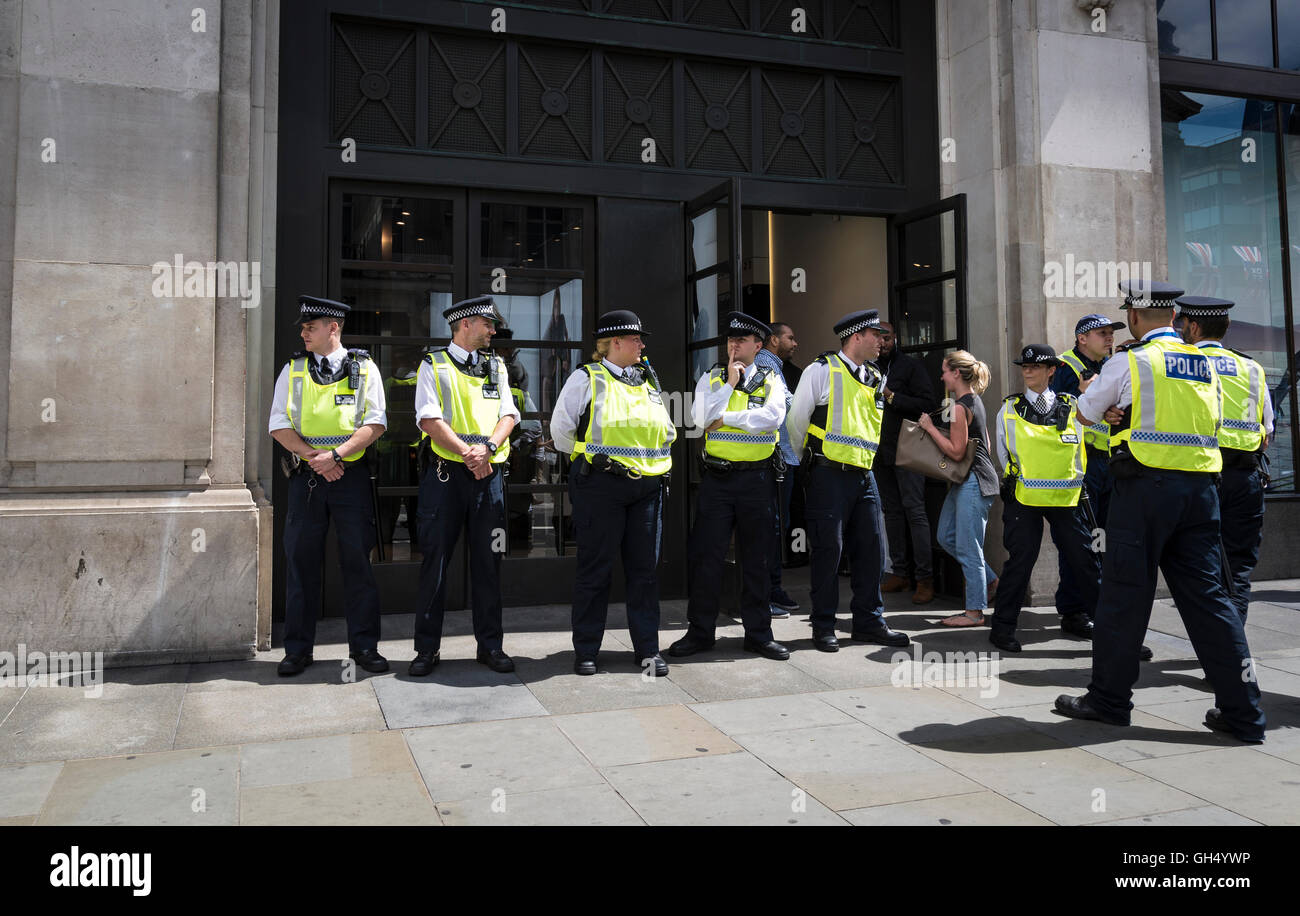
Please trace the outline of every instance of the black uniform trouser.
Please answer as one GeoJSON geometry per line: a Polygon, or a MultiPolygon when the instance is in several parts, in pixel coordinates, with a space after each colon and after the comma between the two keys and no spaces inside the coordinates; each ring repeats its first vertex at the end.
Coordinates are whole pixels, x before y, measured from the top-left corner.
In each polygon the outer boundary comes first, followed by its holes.
{"type": "Polygon", "coordinates": [[[415,628],[415,652],[430,653],[439,651],[443,627],[448,564],[463,530],[466,534],[469,557],[470,589],[473,627],[479,650],[502,649],[502,607],[499,583],[500,564],[507,545],[503,477],[498,464],[490,475],[478,481],[462,462],[439,460],[435,456],[426,467],[420,482],[418,528],[422,560],[415,628]]]}
{"type": "Polygon", "coordinates": [[[769,598],[774,600],[782,590],[782,571],[786,538],[791,527],[790,514],[792,497],[795,487],[795,480],[798,469],[798,465],[788,464],[783,480],[775,484],[776,495],[773,504],[773,525],[774,537],[771,544],[768,567],[770,585],[769,598]]]}
{"type": "Polygon", "coordinates": [[[1219,484],[1221,515],[1221,533],[1234,590],[1231,600],[1244,622],[1247,616],[1251,587],[1251,577],[1258,560],[1264,518],[1265,502],[1262,475],[1257,468],[1234,468],[1224,467],[1219,484]]]}
{"type": "Polygon", "coordinates": [[[614,562],[621,552],[626,584],[627,621],[635,655],[639,661],[659,654],[660,609],[657,567],[660,555],[662,535],[663,477],[628,478],[592,469],[583,474],[577,462],[570,471],[569,484],[577,546],[577,566],[572,613],[573,646],[578,660],[595,660],[603,641],[614,562]]]}
{"type": "MultiPolygon", "coordinates": [[[[1109,468],[1109,454],[1088,446],[1087,451],[1087,465],[1084,484],[1098,528],[1102,529],[1106,527],[1113,484],[1109,468]]],[[[1088,603],[1083,598],[1084,587],[1076,578],[1073,565],[1066,557],[1066,551],[1055,530],[1052,530],[1052,539],[1058,553],[1059,584],[1055,597],[1057,609],[1063,616],[1080,613],[1092,617],[1096,603],[1088,603]]]]}
{"type": "Polygon", "coordinates": [[[1100,557],[1092,551],[1092,536],[1079,507],[1048,507],[1028,506],[1020,502],[1012,492],[1003,490],[1003,544],[1009,555],[1002,569],[994,604],[995,610],[991,628],[997,634],[1007,636],[1014,634],[1026,591],[1040,551],[1044,522],[1048,525],[1061,557],[1071,571],[1076,590],[1072,599],[1092,617],[1099,596],[1101,567],[1100,557]]]}
{"type": "Polygon", "coordinates": [[[817,464],[808,468],[805,513],[811,551],[811,623],[815,634],[834,633],[839,602],[838,568],[842,552],[850,556],[852,629],[856,632],[872,631],[885,626],[883,599],[880,588],[880,576],[884,561],[879,509],[879,499],[873,475],[869,470],[848,470],[817,464]]]}
{"type": "Polygon", "coordinates": [[[1106,717],[1128,723],[1132,706],[1132,688],[1139,676],[1139,651],[1149,623],[1158,569],[1163,572],[1194,649],[1215,692],[1217,706],[1238,736],[1262,739],[1265,721],[1242,619],[1228,599],[1221,578],[1219,497],[1211,474],[1148,469],[1139,477],[1116,478],[1106,533],[1101,592],[1095,615],[1092,677],[1087,700],[1106,717]]]}
{"type": "Polygon", "coordinates": [[[350,653],[376,649],[380,638],[379,593],[368,556],[375,543],[374,509],[368,473],[364,458],[346,466],[342,477],[332,483],[309,471],[290,477],[287,515],[284,528],[286,559],[286,592],[284,646],[286,655],[306,655],[313,651],[322,590],[321,575],[326,534],[332,519],[346,594],[346,618],[350,653]]]}
{"type": "Polygon", "coordinates": [[[732,471],[722,475],[704,471],[697,493],[696,518],[689,540],[689,592],[688,615],[691,632],[707,642],[714,639],[726,553],[734,530],[736,534],[736,555],[742,579],[740,610],[747,638],[763,642],[772,641],[769,568],[776,529],[772,517],[778,490],[772,470],[765,468],[732,471]]]}

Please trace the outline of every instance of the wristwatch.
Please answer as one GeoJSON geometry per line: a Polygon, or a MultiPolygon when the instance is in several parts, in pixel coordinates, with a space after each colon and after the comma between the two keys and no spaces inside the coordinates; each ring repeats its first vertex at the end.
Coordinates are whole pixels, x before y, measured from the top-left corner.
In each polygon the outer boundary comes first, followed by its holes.
{"type": "Polygon", "coordinates": [[[490,439],[486,441],[485,445],[490,454],[494,456],[498,450],[498,446],[490,439]]]}
{"type": "Polygon", "coordinates": [[[331,450],[331,454],[337,463],[342,464],[343,460],[338,454],[336,449],[331,450]]]}

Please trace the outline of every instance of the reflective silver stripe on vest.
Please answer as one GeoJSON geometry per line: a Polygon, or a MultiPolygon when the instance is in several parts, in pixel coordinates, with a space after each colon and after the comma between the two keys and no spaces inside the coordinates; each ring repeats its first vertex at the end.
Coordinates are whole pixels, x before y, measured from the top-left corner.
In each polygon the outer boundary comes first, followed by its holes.
{"type": "Polygon", "coordinates": [[[369,374],[366,362],[361,362],[361,386],[355,397],[355,404],[354,429],[360,429],[364,424],[364,420],[366,412],[366,399],[365,395],[369,381],[369,374]]]}
{"type": "Polygon", "coordinates": [[[1185,446],[1208,448],[1218,448],[1218,439],[1214,436],[1204,436],[1192,434],[1171,433],[1145,430],[1132,430],[1130,437],[1132,441],[1145,442],[1162,445],[1185,446]]]}
{"type": "Polygon", "coordinates": [[[597,452],[596,448],[600,447],[603,440],[603,410],[606,397],[606,378],[604,373],[600,371],[589,371],[589,375],[592,388],[592,405],[589,420],[589,428],[588,435],[590,442],[586,448],[587,452],[595,454],[611,454],[608,452],[597,452]]]}
{"type": "Polygon", "coordinates": [[[1065,480],[1055,479],[1040,479],[1020,478],[1020,483],[1028,489],[1047,489],[1062,490],[1079,489],[1083,484],[1082,479],[1065,480]]]}
{"type": "Polygon", "coordinates": [[[640,447],[627,447],[609,446],[589,444],[586,448],[587,454],[604,455],[615,457],[639,458],[648,459],[661,459],[671,456],[671,448],[667,447],[656,449],[651,449],[640,447]]]}
{"type": "Polygon", "coordinates": [[[453,396],[453,386],[449,374],[452,370],[451,366],[443,360],[435,357],[432,362],[432,367],[435,373],[435,382],[437,387],[442,413],[442,419],[451,426],[453,418],[453,410],[451,405],[453,396]]]}
{"type": "Polygon", "coordinates": [[[323,437],[302,437],[305,442],[313,446],[328,446],[335,447],[343,444],[349,440],[350,436],[325,436],[323,437]]]}
{"type": "MultiPolygon", "coordinates": [[[[292,389],[290,393],[289,408],[289,415],[295,431],[301,432],[303,389],[303,379],[300,375],[292,380],[292,389]]],[[[300,358],[291,363],[291,373],[302,373],[305,369],[306,359],[300,358]]]]}
{"type": "Polygon", "coordinates": [[[777,438],[777,432],[748,434],[715,431],[707,435],[711,441],[720,442],[750,444],[762,444],[775,442],[777,438]]]}

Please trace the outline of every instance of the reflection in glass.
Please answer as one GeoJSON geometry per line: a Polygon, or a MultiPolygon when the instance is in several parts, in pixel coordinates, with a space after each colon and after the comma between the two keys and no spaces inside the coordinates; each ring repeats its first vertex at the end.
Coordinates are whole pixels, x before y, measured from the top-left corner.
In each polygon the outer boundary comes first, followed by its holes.
{"type": "Polygon", "coordinates": [[[1210,59],[1212,54],[1211,35],[1211,13],[1210,0],[1158,0],[1157,9],[1159,53],[1193,58],[1210,59]]]}
{"type": "Polygon", "coordinates": [[[1300,70],[1300,0],[1277,0],[1277,34],[1279,50],[1279,68],[1286,70],[1300,70]]]}
{"type": "Polygon", "coordinates": [[[451,263],[453,259],[453,204],[450,200],[369,195],[346,193],[342,195],[342,222],[341,257],[345,262],[358,260],[415,263],[451,263]]]}
{"type": "Polygon", "coordinates": [[[345,335],[357,335],[433,337],[447,335],[447,326],[441,314],[452,302],[453,287],[451,274],[382,269],[343,269],[342,274],[342,298],[353,310],[346,323],[345,335]]]}
{"type": "Polygon", "coordinates": [[[896,329],[900,347],[925,346],[956,339],[956,282],[954,278],[936,283],[928,283],[898,291],[899,317],[896,329]]]}
{"type": "Polygon", "coordinates": [[[481,265],[485,267],[513,267],[529,269],[583,270],[583,209],[576,208],[530,206],[500,203],[483,203],[481,210],[481,265]]]}
{"type": "MultiPolygon", "coordinates": [[[[732,309],[729,277],[724,273],[694,280],[691,313],[691,340],[693,344],[714,339],[718,336],[717,324],[719,315],[732,309]]],[[[718,346],[711,346],[691,350],[691,377],[688,382],[693,386],[700,376],[708,372],[718,359],[718,346]]]]}
{"type": "Polygon", "coordinates": [[[956,215],[950,210],[936,215],[904,225],[901,230],[902,279],[907,280],[953,270],[955,265],[954,221],[956,215]]]}
{"type": "Polygon", "coordinates": [[[692,256],[692,272],[703,270],[728,260],[730,254],[728,232],[729,209],[726,204],[706,210],[691,218],[689,243],[692,256]]]}
{"type": "MultiPolygon", "coordinates": [[[[1291,297],[1293,320],[1300,305],[1300,105],[1284,105],[1283,110],[1283,141],[1290,236],[1291,297]]],[[[1276,415],[1276,428],[1274,444],[1269,448],[1273,458],[1273,480],[1278,480],[1282,455],[1290,458],[1291,432],[1295,424],[1290,396],[1297,383],[1296,373],[1300,356],[1293,355],[1288,367],[1275,384],[1270,384],[1276,415]]],[[[1295,489],[1293,459],[1291,477],[1280,487],[1271,485],[1270,490],[1295,489]]],[[[1300,324],[1293,329],[1294,340],[1300,341],[1300,324]]],[[[1300,12],[1297,12],[1296,25],[1300,28],[1300,12]]],[[[1279,20],[1281,21],[1282,6],[1279,2],[1279,20]]]]}
{"type": "Polygon", "coordinates": [[[1271,0],[1231,0],[1231,4],[1219,1],[1216,16],[1218,60],[1271,68],[1273,64],[1273,42],[1271,0]]]}
{"type": "Polygon", "coordinates": [[[1275,110],[1273,102],[1166,90],[1162,92],[1165,199],[1170,279],[1192,294],[1228,298],[1236,303],[1224,344],[1254,356],[1264,368],[1281,417],[1280,433],[1272,451],[1275,490],[1295,488],[1288,403],[1290,378],[1286,348],[1284,295],[1282,290],[1279,196],[1276,166],[1275,110]],[[1255,161],[1243,162],[1244,140],[1253,140],[1255,161]]]}

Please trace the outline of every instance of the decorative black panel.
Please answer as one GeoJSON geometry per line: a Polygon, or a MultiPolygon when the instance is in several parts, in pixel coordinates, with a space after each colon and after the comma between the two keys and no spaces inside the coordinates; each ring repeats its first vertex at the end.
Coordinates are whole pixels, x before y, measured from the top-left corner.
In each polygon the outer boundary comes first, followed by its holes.
{"type": "Polygon", "coordinates": [[[665,21],[672,20],[672,0],[589,0],[600,6],[600,11],[610,14],[624,16],[665,21]]]}
{"type": "Polygon", "coordinates": [[[713,170],[750,172],[751,135],[750,68],[694,61],[684,63],[685,91],[684,105],[686,138],[686,167],[713,170]]]}
{"type": "Polygon", "coordinates": [[[333,30],[333,59],[332,138],[349,137],[359,142],[414,147],[416,130],[415,92],[416,82],[416,30],[351,23],[336,23],[333,30]]]}
{"type": "Polygon", "coordinates": [[[683,0],[684,21],[693,24],[733,29],[748,30],[750,17],[749,0],[683,0]]]}
{"type": "Polygon", "coordinates": [[[893,81],[856,79],[837,75],[833,78],[837,148],[836,153],[837,177],[853,181],[901,184],[903,179],[899,156],[899,141],[900,131],[896,85],[893,81]]]}
{"type": "Polygon", "coordinates": [[[761,0],[759,32],[803,38],[824,38],[823,27],[824,5],[823,0],[761,0]],[[795,9],[802,9],[803,32],[792,31],[796,20],[792,14],[795,9]]]}
{"type": "Polygon", "coordinates": [[[656,142],[656,164],[671,167],[673,150],[673,96],[672,60],[668,58],[640,57],[606,54],[604,80],[604,122],[605,156],[608,161],[642,164],[642,140],[648,137],[656,142]]]}
{"type": "Polygon", "coordinates": [[[898,0],[833,0],[833,11],[832,28],[826,37],[832,40],[856,44],[894,48],[899,47],[897,4],[898,0]]]}
{"type": "Polygon", "coordinates": [[[808,178],[825,178],[825,116],[824,81],[820,74],[782,71],[763,71],[762,76],[763,149],[762,172],[808,178]]]}
{"type": "Polygon", "coordinates": [[[591,55],[589,51],[566,47],[520,44],[518,48],[519,60],[519,148],[522,155],[554,158],[590,160],[592,147],[591,55]]]}
{"type": "Polygon", "coordinates": [[[507,123],[506,46],[505,41],[444,34],[431,34],[429,38],[429,77],[428,96],[429,118],[429,146],[434,149],[505,155],[507,123]]]}

